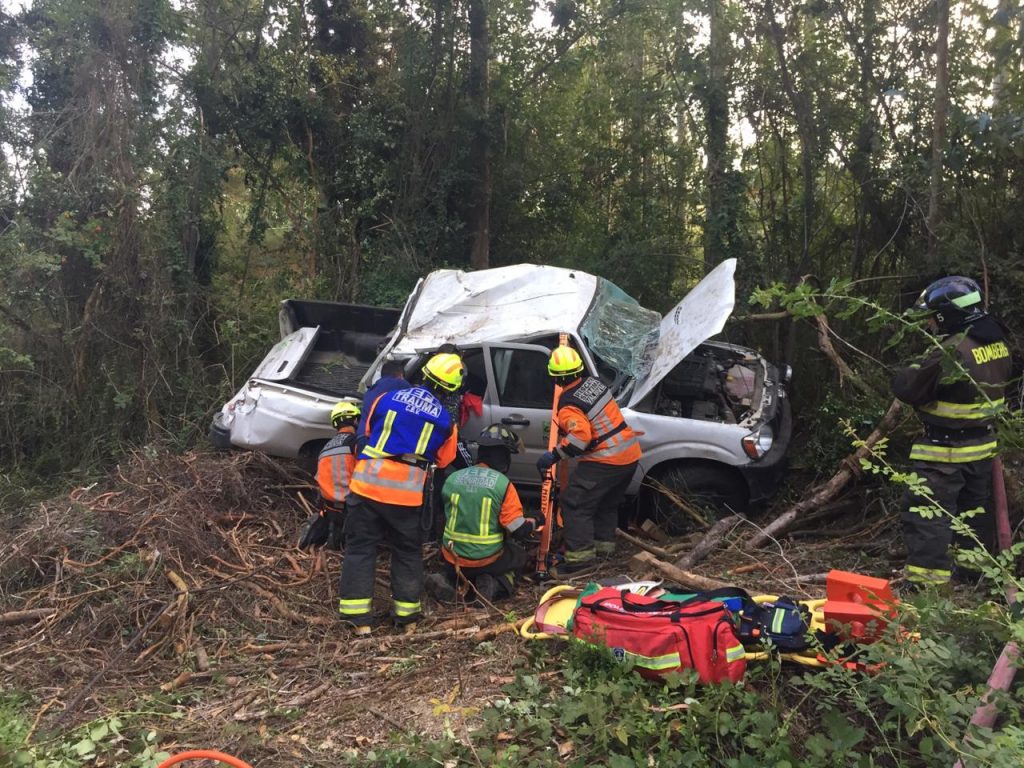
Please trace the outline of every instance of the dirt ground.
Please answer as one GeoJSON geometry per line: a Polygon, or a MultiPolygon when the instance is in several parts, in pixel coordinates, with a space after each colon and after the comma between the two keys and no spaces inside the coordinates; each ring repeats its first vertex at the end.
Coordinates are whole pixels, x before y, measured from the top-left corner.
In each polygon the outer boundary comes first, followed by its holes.
{"type": "MultiPolygon", "coordinates": [[[[307,554],[294,547],[308,514],[299,496],[313,497],[307,476],[289,464],[251,453],[136,456],[105,481],[43,504],[12,531],[0,554],[0,666],[3,690],[31,693],[34,738],[42,738],[116,712],[148,712],[131,720],[158,731],[160,747],[172,753],[188,748],[218,748],[266,768],[336,765],[343,751],[370,749],[401,733],[434,736],[471,727],[476,710],[497,698],[523,660],[526,643],[513,632],[515,622],[533,613],[539,598],[551,585],[526,581],[515,598],[495,608],[444,607],[425,598],[426,618],[408,635],[383,624],[368,638],[352,638],[334,614],[341,554],[307,554]]],[[[737,530],[695,571],[762,593],[814,596],[823,593],[824,572],[836,566],[888,578],[903,556],[894,542],[895,518],[883,501],[858,492],[815,514],[785,541],[749,555],[734,544],[753,529],[737,530]]],[[[629,560],[638,547],[624,542],[621,553],[588,577],[651,576],[629,560]]],[[[383,613],[388,604],[386,556],[380,560],[375,607],[383,613]]],[[[679,554],[699,536],[689,540],[649,543],[679,554]]],[[[552,640],[544,648],[556,670],[560,645],[552,640]]]]}

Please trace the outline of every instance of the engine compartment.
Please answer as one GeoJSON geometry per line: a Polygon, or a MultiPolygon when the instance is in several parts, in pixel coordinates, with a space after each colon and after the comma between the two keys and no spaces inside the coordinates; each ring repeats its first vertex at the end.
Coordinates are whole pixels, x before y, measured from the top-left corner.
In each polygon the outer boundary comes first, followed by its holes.
{"type": "Polygon", "coordinates": [[[732,424],[739,423],[749,418],[760,401],[758,394],[763,376],[759,358],[704,344],[699,346],[665,377],[655,391],[651,412],[660,415],[732,424]]]}

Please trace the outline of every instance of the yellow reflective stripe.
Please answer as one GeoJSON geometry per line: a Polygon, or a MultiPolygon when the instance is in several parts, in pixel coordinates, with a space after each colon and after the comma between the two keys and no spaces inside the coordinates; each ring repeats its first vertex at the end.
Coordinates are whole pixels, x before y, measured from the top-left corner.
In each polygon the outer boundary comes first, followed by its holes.
{"type": "Polygon", "coordinates": [[[928,414],[946,418],[975,420],[987,418],[995,415],[1003,408],[1005,401],[1004,397],[992,401],[973,403],[956,403],[944,401],[936,401],[920,406],[919,410],[928,414]]]}
{"type": "Polygon", "coordinates": [[[339,613],[346,615],[356,615],[370,612],[372,598],[366,598],[364,599],[339,599],[338,605],[339,613]]]}
{"type": "Polygon", "coordinates": [[[422,428],[420,436],[415,449],[415,454],[422,456],[425,454],[428,443],[434,429],[434,425],[427,421],[422,428]]]}
{"type": "Polygon", "coordinates": [[[374,446],[368,446],[364,449],[367,454],[376,457],[381,457],[386,455],[384,448],[390,436],[392,428],[396,415],[396,411],[390,409],[386,414],[381,435],[374,446]]]}
{"type": "Polygon", "coordinates": [[[776,608],[773,614],[772,621],[772,632],[777,633],[777,634],[782,632],[782,624],[786,614],[786,610],[782,608],[776,608]]]}
{"type": "Polygon", "coordinates": [[[459,511],[459,503],[460,493],[452,493],[449,499],[449,509],[451,513],[448,518],[445,528],[446,534],[456,534],[457,519],[459,511]]]}
{"type": "Polygon", "coordinates": [[[921,443],[917,443],[912,446],[909,457],[911,460],[930,461],[942,463],[962,463],[989,458],[997,454],[998,442],[994,440],[983,444],[963,446],[943,446],[921,443]]]}
{"type": "Polygon", "coordinates": [[[727,662],[733,662],[745,658],[746,653],[744,647],[741,645],[737,645],[726,649],[726,658],[727,662]]]}
{"type": "Polygon", "coordinates": [[[485,497],[482,502],[481,509],[479,535],[482,539],[490,536],[490,521],[492,505],[492,499],[489,497],[485,497]]]}
{"type": "Polygon", "coordinates": [[[474,534],[459,532],[449,529],[445,533],[446,538],[456,542],[467,543],[490,544],[503,542],[503,534],[499,532],[495,534],[474,534]]]}
{"type": "Polygon", "coordinates": [[[409,616],[421,612],[421,604],[419,601],[415,602],[406,602],[394,600],[394,607],[395,615],[401,617],[409,616]]]}
{"type": "Polygon", "coordinates": [[[627,651],[623,651],[623,655],[625,659],[629,659],[638,665],[650,669],[660,670],[676,668],[681,666],[680,657],[678,652],[657,656],[649,657],[627,651]]]}
{"type": "Polygon", "coordinates": [[[905,569],[908,581],[927,584],[945,584],[951,577],[951,571],[944,569],[934,569],[911,565],[908,564],[905,569]]]}
{"type": "Polygon", "coordinates": [[[565,553],[565,561],[568,563],[584,562],[593,559],[596,555],[596,547],[589,547],[581,550],[567,550],[565,553]]]}
{"type": "Polygon", "coordinates": [[[981,298],[978,291],[974,291],[963,296],[957,297],[952,299],[952,303],[959,308],[965,308],[981,302],[981,298]]]}

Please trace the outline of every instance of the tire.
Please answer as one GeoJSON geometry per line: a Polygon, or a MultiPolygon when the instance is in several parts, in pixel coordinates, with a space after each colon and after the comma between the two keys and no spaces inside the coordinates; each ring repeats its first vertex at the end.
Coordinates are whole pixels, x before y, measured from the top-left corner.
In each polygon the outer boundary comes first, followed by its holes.
{"type": "Polygon", "coordinates": [[[217,412],[214,416],[208,431],[208,438],[213,448],[219,451],[226,451],[230,450],[234,447],[231,442],[231,436],[230,429],[224,425],[223,419],[224,417],[223,413],[217,412]]]}
{"type": "Polygon", "coordinates": [[[295,460],[300,468],[312,476],[316,476],[319,454],[328,441],[326,440],[315,440],[307,443],[301,447],[295,460]]]}
{"type": "Polygon", "coordinates": [[[652,478],[644,480],[645,514],[669,535],[679,536],[706,528],[719,519],[732,514],[745,514],[748,504],[746,484],[736,473],[725,468],[704,464],[677,464],[654,473],[652,478]]]}

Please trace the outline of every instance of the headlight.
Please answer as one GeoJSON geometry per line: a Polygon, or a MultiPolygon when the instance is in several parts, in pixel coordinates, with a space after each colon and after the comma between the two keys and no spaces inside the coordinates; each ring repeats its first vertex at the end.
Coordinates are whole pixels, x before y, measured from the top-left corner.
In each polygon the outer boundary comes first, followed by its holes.
{"type": "Polygon", "coordinates": [[[788,385],[791,381],[793,372],[792,366],[788,365],[783,365],[783,370],[782,377],[783,383],[788,385]]]}
{"type": "Polygon", "coordinates": [[[763,457],[772,447],[774,436],[772,429],[765,425],[758,430],[742,438],[741,443],[744,451],[752,460],[757,460],[763,457]]]}

